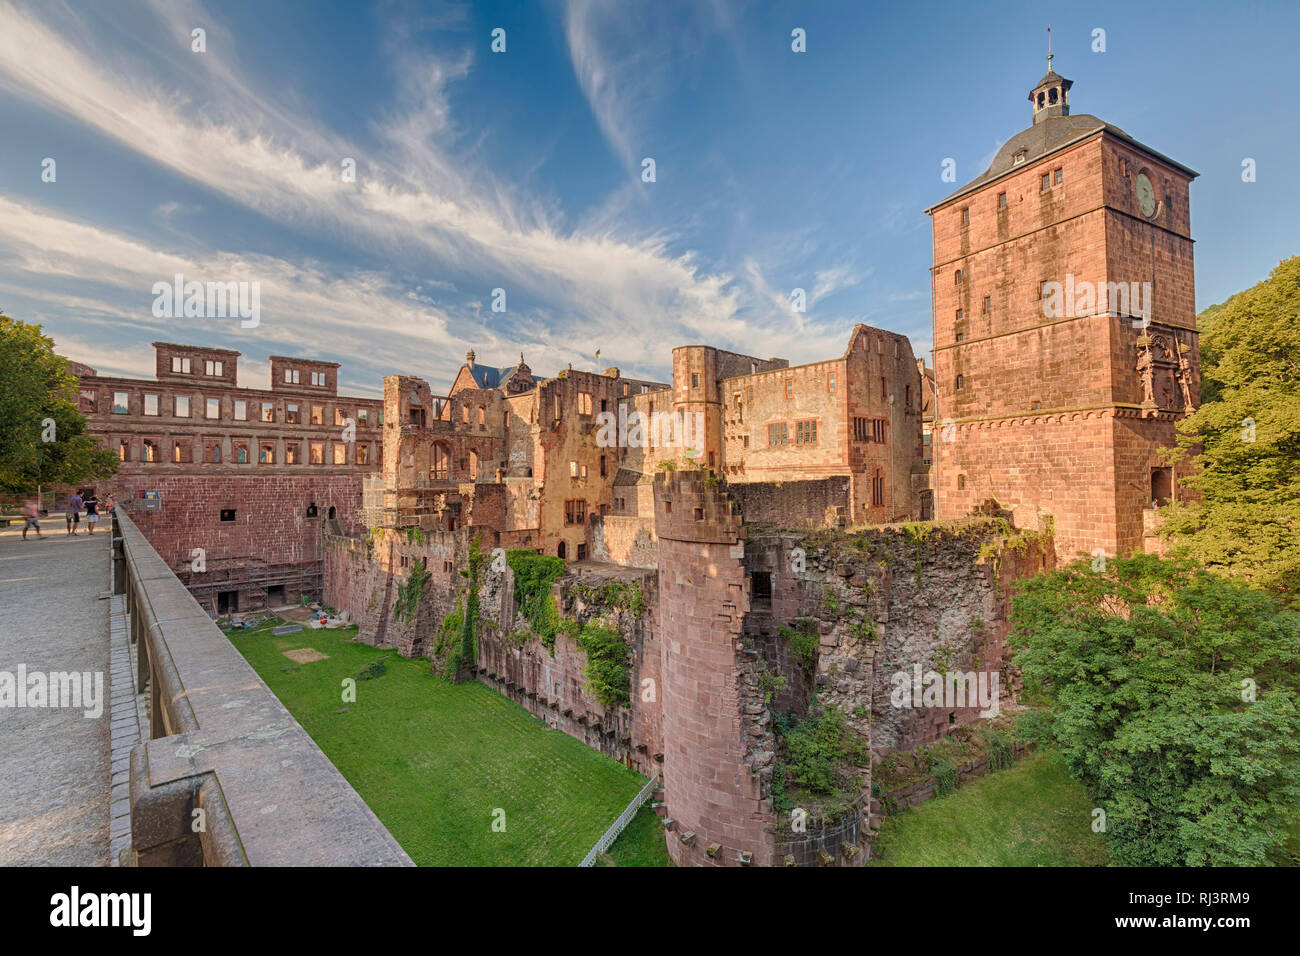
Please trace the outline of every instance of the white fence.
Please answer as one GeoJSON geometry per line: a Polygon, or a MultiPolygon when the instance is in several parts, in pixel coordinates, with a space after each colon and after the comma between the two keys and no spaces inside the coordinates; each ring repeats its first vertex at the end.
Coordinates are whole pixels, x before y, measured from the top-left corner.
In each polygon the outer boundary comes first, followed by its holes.
{"type": "Polygon", "coordinates": [[[580,863],[578,867],[592,867],[598,854],[608,849],[631,821],[650,794],[660,785],[657,778],[652,778],[633,799],[627,807],[601,837],[580,863]]]}

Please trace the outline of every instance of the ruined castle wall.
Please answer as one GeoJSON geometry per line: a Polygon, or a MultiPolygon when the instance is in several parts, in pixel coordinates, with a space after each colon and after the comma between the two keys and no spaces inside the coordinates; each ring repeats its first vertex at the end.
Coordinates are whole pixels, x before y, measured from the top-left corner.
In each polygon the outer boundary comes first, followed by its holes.
{"type": "Polygon", "coordinates": [[[591,560],[639,568],[654,569],[659,566],[653,519],[612,514],[590,517],[587,529],[588,553],[591,560]]]}
{"type": "Polygon", "coordinates": [[[454,532],[425,533],[422,537],[409,537],[406,533],[383,528],[373,539],[327,538],[325,550],[324,602],[340,611],[347,610],[358,625],[358,640],[375,646],[395,648],[405,656],[427,656],[432,654],[435,635],[445,616],[455,610],[465,581],[458,570],[467,566],[471,544],[481,536],[480,549],[487,551],[502,545],[497,534],[489,530],[462,527],[454,532]],[[399,585],[407,580],[413,563],[424,562],[430,576],[423,589],[413,618],[394,614],[399,585]]]}
{"type": "MultiPolygon", "coordinates": [[[[480,592],[482,626],[478,638],[478,679],[524,707],[547,724],[651,778],[659,773],[662,749],[658,687],[660,652],[651,614],[634,615],[631,611],[584,600],[573,586],[582,578],[563,578],[553,589],[562,616],[584,623],[593,619],[618,628],[633,655],[629,675],[631,705],[608,708],[589,693],[583,670],[587,656],[565,632],[556,635],[553,654],[529,632],[526,620],[517,613],[512,573],[507,569],[503,574],[485,574],[480,592]]],[[[628,574],[621,579],[638,582],[649,605],[653,607],[655,587],[653,574],[628,574]]]]}
{"type": "Polygon", "coordinates": [[[849,493],[850,481],[846,476],[814,480],[741,483],[728,483],[728,492],[732,500],[740,503],[746,523],[785,528],[833,526],[842,519],[847,520],[850,506],[849,493]]]}
{"type": "Polygon", "coordinates": [[[668,834],[669,853],[679,865],[737,865],[747,859],[758,865],[772,865],[776,855],[770,788],[774,748],[769,716],[758,685],[762,662],[756,649],[745,647],[742,637],[749,596],[743,565],[743,527],[725,494],[707,485],[700,471],[661,476],[656,483],[656,525],[659,537],[660,575],[659,623],[661,640],[665,796],[674,827],[668,834]]]}

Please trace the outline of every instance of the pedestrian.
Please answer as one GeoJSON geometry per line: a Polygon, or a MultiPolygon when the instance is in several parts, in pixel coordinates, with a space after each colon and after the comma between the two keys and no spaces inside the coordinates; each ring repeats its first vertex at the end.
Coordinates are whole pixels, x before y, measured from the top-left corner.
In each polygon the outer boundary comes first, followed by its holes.
{"type": "Polygon", "coordinates": [[[27,538],[28,529],[34,528],[36,532],[36,536],[43,539],[39,523],[39,501],[35,498],[29,498],[24,503],[25,522],[21,538],[25,541],[27,538]]]}
{"type": "Polygon", "coordinates": [[[68,502],[66,514],[67,532],[68,536],[75,536],[80,520],[80,510],[84,502],[79,492],[74,492],[68,502]]]}
{"type": "Polygon", "coordinates": [[[83,501],[85,507],[88,526],[88,534],[93,535],[98,519],[99,501],[95,493],[94,489],[90,489],[83,501]]]}

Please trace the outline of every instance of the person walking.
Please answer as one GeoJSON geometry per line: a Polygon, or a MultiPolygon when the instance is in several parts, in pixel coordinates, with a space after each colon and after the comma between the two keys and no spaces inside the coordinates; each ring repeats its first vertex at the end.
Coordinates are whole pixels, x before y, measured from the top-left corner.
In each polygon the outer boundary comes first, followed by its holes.
{"type": "Polygon", "coordinates": [[[66,514],[67,532],[68,536],[75,536],[80,519],[80,510],[84,502],[79,492],[74,492],[68,502],[66,514]]]}
{"type": "Polygon", "coordinates": [[[25,522],[22,533],[22,539],[26,541],[28,530],[33,528],[35,529],[37,538],[43,539],[39,523],[39,501],[35,498],[29,498],[24,503],[25,522]]]}
{"type": "Polygon", "coordinates": [[[95,493],[94,489],[90,489],[83,501],[85,507],[88,527],[88,534],[93,535],[98,518],[99,501],[95,493]]]}

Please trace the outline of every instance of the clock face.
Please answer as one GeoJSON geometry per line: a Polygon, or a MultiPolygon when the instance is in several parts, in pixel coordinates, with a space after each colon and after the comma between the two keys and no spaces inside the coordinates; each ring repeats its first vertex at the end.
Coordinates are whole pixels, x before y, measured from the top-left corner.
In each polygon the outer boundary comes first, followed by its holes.
{"type": "Polygon", "coordinates": [[[1154,188],[1148,177],[1145,173],[1139,173],[1136,179],[1136,193],[1140,209],[1143,215],[1149,218],[1155,214],[1157,203],[1154,188]]]}

